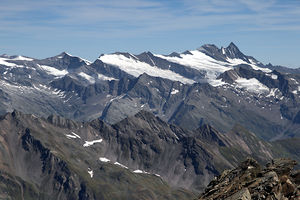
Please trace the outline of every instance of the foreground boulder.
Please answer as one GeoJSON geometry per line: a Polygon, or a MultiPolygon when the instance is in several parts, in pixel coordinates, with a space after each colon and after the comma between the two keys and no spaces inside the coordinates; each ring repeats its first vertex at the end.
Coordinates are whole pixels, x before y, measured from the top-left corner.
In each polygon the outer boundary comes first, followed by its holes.
{"type": "Polygon", "coordinates": [[[222,174],[211,181],[204,193],[200,196],[199,200],[217,199],[236,200],[265,199],[276,199],[280,200],[291,199],[300,199],[300,170],[296,171],[292,171],[297,162],[290,159],[276,159],[267,164],[265,167],[260,166],[256,160],[250,158],[240,164],[236,169],[230,170],[225,170],[222,174]]]}

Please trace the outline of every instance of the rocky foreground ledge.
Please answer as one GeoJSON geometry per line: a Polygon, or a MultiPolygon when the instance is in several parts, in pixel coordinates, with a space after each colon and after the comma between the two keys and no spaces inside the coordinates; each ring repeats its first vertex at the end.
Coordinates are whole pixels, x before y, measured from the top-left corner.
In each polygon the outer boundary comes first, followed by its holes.
{"type": "Polygon", "coordinates": [[[293,170],[294,166],[297,165],[296,161],[289,159],[277,159],[273,160],[264,167],[258,164],[258,162],[251,158],[250,158],[240,164],[236,169],[230,170],[225,170],[222,174],[211,181],[204,193],[200,196],[199,200],[225,199],[226,200],[249,200],[254,199],[261,200],[259,199],[274,200],[284,200],[291,199],[300,200],[300,170],[293,170]]]}

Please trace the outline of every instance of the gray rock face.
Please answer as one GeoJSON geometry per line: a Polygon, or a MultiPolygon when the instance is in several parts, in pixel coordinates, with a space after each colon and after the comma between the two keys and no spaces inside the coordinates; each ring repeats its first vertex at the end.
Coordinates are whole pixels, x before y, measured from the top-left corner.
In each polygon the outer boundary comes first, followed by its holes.
{"type": "Polygon", "coordinates": [[[247,62],[247,63],[251,63],[249,59],[251,59],[256,62],[257,62],[253,57],[247,56],[243,54],[233,42],[231,42],[228,47],[224,48],[223,47],[220,49],[214,45],[208,44],[204,45],[197,50],[199,50],[202,52],[203,52],[213,58],[220,61],[227,62],[227,58],[236,59],[240,59],[247,62]]]}
{"type": "MultiPolygon", "coordinates": [[[[140,173],[133,171],[140,169],[134,167],[141,166],[140,154],[146,154],[146,148],[137,143],[139,139],[134,140],[128,136],[123,137],[119,137],[121,144],[115,143],[118,139],[115,135],[114,129],[100,122],[95,122],[92,124],[78,123],[56,116],[52,116],[47,119],[39,119],[32,115],[25,115],[19,112],[15,111],[0,118],[0,139],[1,143],[0,148],[0,197],[6,199],[119,199],[174,199],[175,197],[185,199],[190,199],[194,197],[193,193],[184,189],[172,188],[161,178],[151,173],[142,172],[140,173]],[[109,162],[103,162],[100,158],[105,155],[112,160],[109,162]],[[116,152],[114,147],[124,149],[123,155],[116,152]],[[125,163],[125,158],[128,158],[128,168],[116,162],[125,163]],[[135,156],[135,161],[125,156],[126,154],[135,156]],[[103,131],[96,129],[95,125],[103,131]],[[99,137],[104,140],[99,142],[99,137]],[[93,143],[97,138],[98,142],[93,143]]],[[[146,161],[152,157],[141,157],[146,161]]]]}
{"type": "MultiPolygon", "coordinates": [[[[105,191],[111,194],[122,189],[130,180],[133,186],[128,189],[135,195],[139,195],[138,190],[147,187],[146,191],[158,192],[158,188],[163,187],[164,192],[170,192],[170,186],[185,192],[182,193],[183,197],[192,195],[188,190],[195,192],[202,191],[212,178],[217,175],[225,168],[230,168],[236,165],[238,161],[246,156],[252,155],[262,162],[266,162],[276,155],[272,148],[272,144],[265,143],[241,128],[236,128],[227,134],[221,134],[212,127],[206,125],[195,131],[189,131],[167,123],[148,112],[143,111],[112,126],[100,120],[85,123],[77,122],[53,115],[45,119],[38,118],[33,115],[26,115],[16,111],[2,117],[0,121],[1,156],[0,163],[1,170],[13,177],[19,176],[22,181],[39,189],[35,196],[52,195],[59,195],[61,191],[70,191],[63,195],[73,194],[78,199],[79,191],[75,188],[81,188],[90,198],[94,196],[98,197],[105,196],[101,191],[95,190],[94,185],[101,187],[109,187],[105,191]],[[52,190],[46,191],[46,186],[50,188],[54,185],[52,190]],[[93,170],[93,175],[89,174],[93,170]]],[[[117,199],[125,196],[117,192],[114,197],[117,199]]],[[[171,192],[169,197],[176,194],[171,192]]],[[[104,199],[111,199],[107,195],[104,199]]]]}

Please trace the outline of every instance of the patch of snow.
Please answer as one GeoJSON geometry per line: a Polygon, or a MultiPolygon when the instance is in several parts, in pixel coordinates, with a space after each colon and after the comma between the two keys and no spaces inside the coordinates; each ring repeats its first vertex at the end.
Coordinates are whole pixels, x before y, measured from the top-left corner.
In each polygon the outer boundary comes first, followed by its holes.
{"type": "Polygon", "coordinates": [[[232,69],[232,68],[229,63],[218,61],[207,55],[197,50],[193,50],[195,51],[190,51],[191,54],[180,54],[180,57],[176,57],[159,55],[154,55],[156,56],[169,61],[170,62],[176,63],[193,68],[200,71],[206,71],[207,73],[207,77],[205,77],[209,80],[213,79],[214,81],[217,77],[217,76],[226,71],[232,69]]]}
{"type": "Polygon", "coordinates": [[[10,67],[14,67],[21,68],[25,67],[22,65],[18,65],[14,63],[12,63],[6,61],[11,59],[1,58],[0,59],[0,65],[4,65],[10,67]]]}
{"type": "Polygon", "coordinates": [[[128,167],[118,162],[115,162],[114,164],[126,169],[128,169],[128,167]]]}
{"type": "Polygon", "coordinates": [[[58,97],[63,98],[65,98],[66,97],[65,92],[59,90],[58,97]]]}
{"type": "Polygon", "coordinates": [[[299,91],[295,90],[291,92],[294,94],[297,94],[298,92],[299,91]]]}
{"type": "Polygon", "coordinates": [[[137,173],[142,174],[140,173],[146,174],[150,174],[150,173],[142,170],[136,169],[138,170],[134,170],[133,173],[137,173]]]}
{"type": "Polygon", "coordinates": [[[85,141],[85,144],[83,144],[83,147],[86,147],[94,145],[96,143],[100,143],[104,140],[103,139],[99,139],[97,140],[89,141],[85,141]]]}
{"type": "Polygon", "coordinates": [[[45,65],[41,65],[37,64],[42,70],[46,71],[46,73],[47,73],[54,76],[61,77],[66,75],[67,73],[68,75],[68,71],[64,69],[65,70],[59,70],[53,67],[45,65]]]}
{"type": "Polygon", "coordinates": [[[250,65],[254,70],[258,70],[262,71],[266,73],[271,73],[269,72],[273,71],[267,68],[264,68],[256,66],[257,65],[250,64],[250,65]]]}
{"type": "Polygon", "coordinates": [[[162,177],[158,174],[154,174],[155,176],[160,177],[162,177]]]}
{"type": "Polygon", "coordinates": [[[95,79],[91,76],[83,72],[81,72],[77,74],[82,77],[88,81],[92,84],[96,83],[95,82],[95,79]]]}
{"type": "Polygon", "coordinates": [[[234,58],[235,59],[227,58],[227,61],[232,65],[246,64],[251,66],[253,68],[251,69],[258,70],[268,73],[272,72],[273,71],[267,68],[263,68],[256,65],[252,63],[250,63],[250,64],[243,60],[234,58]]]}
{"type": "Polygon", "coordinates": [[[178,136],[174,133],[173,134],[177,140],[179,140],[178,136]]]}
{"type": "MultiPolygon", "coordinates": [[[[77,56],[74,56],[66,52],[65,53],[65,54],[71,57],[75,57],[78,58],[86,63],[86,65],[89,65],[93,62],[90,62],[90,61],[77,56]]],[[[61,56],[57,57],[60,58],[64,58],[61,56]]]]}
{"type": "Polygon", "coordinates": [[[272,73],[271,78],[275,80],[276,78],[277,80],[278,76],[274,74],[273,75],[272,73]]]}
{"type": "Polygon", "coordinates": [[[102,162],[110,162],[110,160],[104,157],[100,157],[99,160],[102,162]]]}
{"type": "Polygon", "coordinates": [[[174,95],[178,93],[180,91],[178,90],[174,88],[173,88],[171,92],[171,95],[174,95]]]}
{"type": "Polygon", "coordinates": [[[130,53],[129,52],[130,56],[131,56],[137,60],[139,60],[136,56],[130,53]]]}
{"type": "Polygon", "coordinates": [[[112,77],[110,77],[100,74],[98,74],[98,79],[111,81],[112,80],[119,80],[112,77]]]}
{"type": "Polygon", "coordinates": [[[222,54],[225,54],[225,50],[226,49],[222,48],[222,54]]]}
{"type": "Polygon", "coordinates": [[[252,64],[256,64],[256,63],[253,59],[249,59],[250,63],[252,64]]]}
{"type": "Polygon", "coordinates": [[[89,167],[88,169],[88,173],[89,173],[91,178],[93,178],[93,173],[94,175],[93,171],[93,169],[92,171],[89,167]]]}
{"type": "Polygon", "coordinates": [[[276,95],[277,90],[278,92],[278,88],[272,88],[271,87],[270,92],[266,97],[275,97],[276,95]]]}
{"type": "Polygon", "coordinates": [[[76,136],[68,134],[66,134],[66,137],[69,139],[74,138],[72,139],[78,138],[76,136]]]}
{"type": "Polygon", "coordinates": [[[208,82],[209,84],[215,87],[226,85],[227,83],[222,81],[221,79],[209,79],[208,82]]]}
{"type": "Polygon", "coordinates": [[[61,90],[55,89],[52,91],[52,94],[57,95],[61,92],[61,90]]]}
{"type": "Polygon", "coordinates": [[[300,86],[298,86],[298,91],[300,91],[300,86]]]}
{"type": "Polygon", "coordinates": [[[88,60],[84,59],[80,57],[77,57],[86,63],[86,65],[90,65],[92,62],[88,60]]]}
{"type": "Polygon", "coordinates": [[[126,57],[123,55],[109,54],[111,55],[104,55],[98,58],[100,60],[104,63],[112,65],[117,66],[122,70],[129,74],[133,75],[133,76],[137,77],[144,73],[146,73],[151,76],[158,77],[160,77],[172,80],[190,84],[194,83],[195,81],[186,78],[170,70],[167,70],[161,69],[155,66],[152,66],[148,64],[135,59],[131,57],[130,58],[126,57]]]}
{"type": "Polygon", "coordinates": [[[73,132],[70,133],[72,134],[66,134],[66,137],[70,139],[71,138],[75,138],[73,139],[78,138],[80,139],[81,137],[75,133],[73,132]]]}
{"type": "Polygon", "coordinates": [[[4,75],[7,74],[8,71],[6,71],[2,74],[4,75]]]}
{"type": "Polygon", "coordinates": [[[268,92],[269,90],[269,88],[260,82],[256,79],[255,78],[247,79],[243,78],[239,78],[235,80],[237,83],[238,84],[237,87],[246,89],[247,90],[251,92],[257,93],[261,93],[268,92]]]}
{"type": "Polygon", "coordinates": [[[293,78],[291,78],[289,79],[295,82],[295,84],[300,84],[297,82],[298,81],[293,78]]]}
{"type": "Polygon", "coordinates": [[[82,138],[80,136],[73,132],[71,132],[72,134],[79,138],[82,138]]]}
{"type": "Polygon", "coordinates": [[[33,61],[34,59],[22,56],[18,56],[12,59],[9,60],[18,60],[29,61],[33,61]]]}

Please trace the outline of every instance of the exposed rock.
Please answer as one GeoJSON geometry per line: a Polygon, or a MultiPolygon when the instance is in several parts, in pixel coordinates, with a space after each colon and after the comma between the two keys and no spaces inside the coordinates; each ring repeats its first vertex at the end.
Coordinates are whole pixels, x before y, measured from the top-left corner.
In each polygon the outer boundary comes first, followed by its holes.
{"type": "Polygon", "coordinates": [[[251,196],[249,190],[246,188],[243,189],[237,192],[233,195],[225,199],[228,200],[251,200],[251,196]]]}
{"type": "Polygon", "coordinates": [[[289,159],[274,159],[263,168],[253,159],[250,158],[240,164],[236,169],[224,171],[220,176],[215,178],[208,186],[204,193],[200,196],[199,200],[214,199],[238,200],[259,199],[298,199],[300,194],[299,185],[299,171],[292,172],[293,167],[297,164],[296,161],[289,159]]]}

